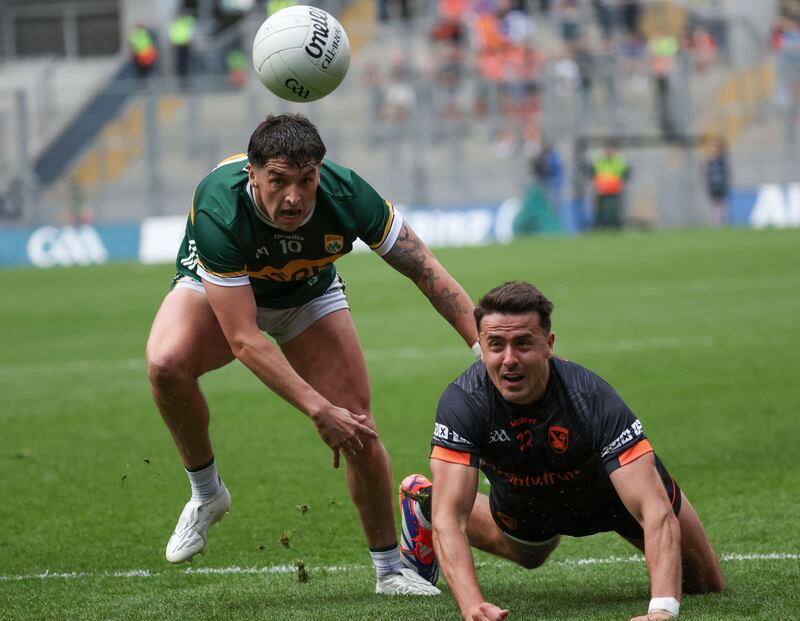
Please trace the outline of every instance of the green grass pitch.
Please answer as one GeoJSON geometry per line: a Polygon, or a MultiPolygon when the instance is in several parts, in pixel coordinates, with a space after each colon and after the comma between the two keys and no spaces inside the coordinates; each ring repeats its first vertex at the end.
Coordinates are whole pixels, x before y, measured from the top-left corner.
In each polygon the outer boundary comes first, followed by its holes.
{"type": "MultiPolygon", "coordinates": [[[[0,270],[0,619],[459,619],[449,591],[433,599],[382,598],[373,594],[375,578],[341,471],[332,470],[330,455],[305,417],[271,394],[237,362],[201,380],[212,408],[212,431],[219,468],[233,496],[233,513],[211,530],[206,554],[188,566],[172,567],[163,559],[164,546],[189,491],[176,451],[151,401],[142,354],[149,325],[171,277],[171,266],[123,265],[68,269],[0,270]],[[308,581],[299,582],[297,564],[305,566],[308,581]]],[[[722,560],[728,586],[722,595],[685,597],[681,617],[706,620],[800,619],[800,434],[800,231],[725,230],[589,236],[585,238],[522,240],[506,246],[438,250],[437,255],[474,298],[507,279],[526,279],[538,285],[555,303],[556,352],[594,369],[612,383],[641,418],[654,446],[696,507],[722,560]]],[[[435,404],[444,386],[470,363],[470,352],[411,284],[373,255],[346,256],[339,264],[366,354],[373,386],[373,412],[393,462],[395,481],[414,471],[429,472],[427,458],[435,404]]],[[[624,620],[644,612],[649,596],[645,565],[618,536],[606,535],[566,540],[544,567],[530,572],[486,555],[477,555],[481,583],[487,599],[510,609],[514,619],[569,620],[624,620]]]]}

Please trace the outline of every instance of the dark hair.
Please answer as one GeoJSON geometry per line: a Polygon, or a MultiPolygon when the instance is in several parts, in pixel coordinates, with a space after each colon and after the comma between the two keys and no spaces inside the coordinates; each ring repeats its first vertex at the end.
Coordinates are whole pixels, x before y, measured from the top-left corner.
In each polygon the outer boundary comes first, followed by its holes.
{"type": "Polygon", "coordinates": [[[545,297],[543,293],[534,286],[526,282],[512,281],[494,288],[483,296],[475,307],[474,315],[479,333],[481,321],[485,315],[493,313],[516,315],[536,312],[538,314],[540,327],[549,335],[551,327],[551,321],[550,317],[554,307],[551,301],[545,297]]]}
{"type": "Polygon", "coordinates": [[[326,148],[314,124],[302,114],[282,114],[280,115],[269,115],[257,127],[252,134],[249,143],[247,153],[250,163],[260,169],[273,159],[282,160],[294,168],[302,168],[310,164],[318,164],[324,159],[326,148]]]}

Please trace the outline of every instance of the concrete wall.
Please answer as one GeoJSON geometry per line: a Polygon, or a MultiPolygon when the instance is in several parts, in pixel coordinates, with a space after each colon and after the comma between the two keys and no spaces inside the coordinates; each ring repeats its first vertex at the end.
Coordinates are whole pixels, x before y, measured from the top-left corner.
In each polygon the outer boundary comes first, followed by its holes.
{"type": "Polygon", "coordinates": [[[121,0],[122,19],[125,32],[130,30],[132,26],[138,23],[143,23],[152,27],[164,27],[168,25],[174,15],[179,4],[179,0],[121,0]]]}

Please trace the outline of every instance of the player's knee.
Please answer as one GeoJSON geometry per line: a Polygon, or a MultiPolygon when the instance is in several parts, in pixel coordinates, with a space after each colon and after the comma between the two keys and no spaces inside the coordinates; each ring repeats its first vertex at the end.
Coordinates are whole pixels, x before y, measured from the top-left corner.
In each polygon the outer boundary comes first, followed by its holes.
{"type": "Polygon", "coordinates": [[[525,569],[532,570],[541,567],[549,557],[552,552],[558,544],[559,539],[553,540],[550,544],[546,544],[539,546],[522,546],[513,544],[509,544],[508,540],[504,538],[505,543],[508,547],[507,557],[525,569]]]}
{"type": "MultiPolygon", "coordinates": [[[[346,400],[339,399],[332,402],[338,406],[344,408],[354,414],[367,417],[362,423],[377,432],[377,426],[370,410],[370,405],[368,400],[364,401],[356,399],[346,400]]],[[[377,440],[368,437],[362,436],[361,439],[365,447],[369,446],[373,449],[380,444],[377,440]]]]}
{"type": "Polygon", "coordinates": [[[356,466],[369,470],[384,462],[388,457],[385,448],[379,439],[366,437],[361,436],[363,447],[351,457],[353,462],[356,466]]]}
{"type": "Polygon", "coordinates": [[[683,592],[686,594],[698,595],[696,594],[709,594],[720,593],[724,587],[724,580],[720,578],[719,580],[715,579],[699,581],[698,582],[692,581],[685,582],[683,586],[683,592]]]}
{"type": "Polygon", "coordinates": [[[370,402],[369,398],[357,394],[353,394],[345,398],[334,399],[333,401],[337,406],[345,408],[351,412],[358,415],[366,416],[368,425],[374,428],[375,427],[372,415],[370,409],[370,402]]]}
{"type": "Polygon", "coordinates": [[[711,593],[719,593],[723,591],[724,587],[724,578],[720,571],[709,581],[708,592],[711,593]]]}
{"type": "Polygon", "coordinates": [[[526,555],[516,559],[516,563],[525,569],[532,570],[542,566],[546,560],[547,557],[534,557],[526,555]]]}
{"type": "Polygon", "coordinates": [[[711,576],[707,579],[704,592],[707,593],[720,593],[724,588],[724,580],[723,576],[719,573],[711,576]]]}
{"type": "Polygon", "coordinates": [[[162,386],[173,384],[186,376],[187,372],[184,366],[178,358],[167,352],[147,350],[147,370],[150,381],[153,386],[162,386]]]}
{"type": "Polygon", "coordinates": [[[363,447],[359,451],[352,454],[345,453],[344,456],[349,468],[361,479],[370,479],[376,475],[385,472],[390,461],[387,451],[379,439],[361,437],[363,447]]]}
{"type": "Polygon", "coordinates": [[[687,594],[705,594],[720,593],[724,588],[724,577],[716,561],[713,565],[700,572],[690,572],[685,566],[684,568],[683,592],[687,594]],[[695,575],[690,574],[695,573],[695,575]]]}

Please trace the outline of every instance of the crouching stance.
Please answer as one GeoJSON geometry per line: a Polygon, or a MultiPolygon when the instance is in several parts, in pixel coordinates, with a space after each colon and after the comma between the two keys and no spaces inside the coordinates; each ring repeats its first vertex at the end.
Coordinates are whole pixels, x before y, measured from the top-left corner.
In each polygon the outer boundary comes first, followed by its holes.
{"type": "Polygon", "coordinates": [[[204,550],[209,527],[223,518],[232,501],[219,475],[209,434],[209,408],[197,382],[201,375],[238,359],[269,388],[307,416],[333,455],[334,468],[345,456],[347,482],[376,569],[378,593],[431,595],[440,591],[401,565],[394,520],[390,459],[378,436],[371,410],[367,368],[334,261],[350,251],[357,236],[394,269],[411,279],[468,344],[478,346],[470,299],[388,201],[351,170],[323,160],[326,149],[314,125],[303,115],[269,116],[252,134],[247,153],[224,160],[197,187],[176,265],[177,276],[154,321],[147,346],[148,370],[154,399],[181,455],[193,492],[181,515],[166,548],[167,561],[185,562],[204,550]],[[275,338],[277,348],[263,332],[275,338]]]}
{"type": "Polygon", "coordinates": [[[464,618],[471,621],[504,619],[509,612],[485,600],[479,587],[470,546],[501,556],[528,568],[540,567],[557,546],[561,535],[579,537],[613,530],[644,552],[651,581],[649,611],[631,621],[666,619],[678,616],[682,593],[718,592],[724,587],[721,567],[694,509],[654,452],[641,423],[611,386],[585,367],[553,356],[554,335],[551,331],[551,302],[534,287],[525,283],[507,283],[485,294],[475,310],[483,360],[474,364],[446,388],[438,405],[430,462],[435,488],[421,475],[411,475],[402,482],[400,498],[403,526],[403,562],[434,583],[441,568],[464,618]],[[479,467],[492,485],[489,496],[477,494],[479,467]]]}

